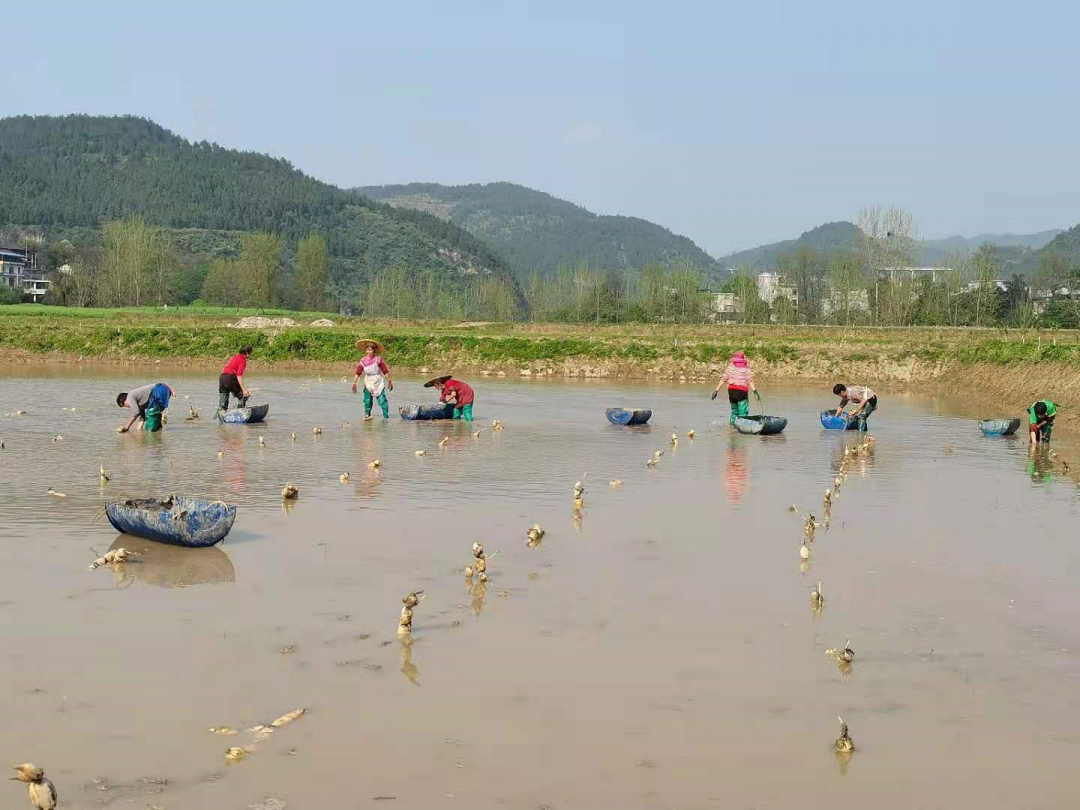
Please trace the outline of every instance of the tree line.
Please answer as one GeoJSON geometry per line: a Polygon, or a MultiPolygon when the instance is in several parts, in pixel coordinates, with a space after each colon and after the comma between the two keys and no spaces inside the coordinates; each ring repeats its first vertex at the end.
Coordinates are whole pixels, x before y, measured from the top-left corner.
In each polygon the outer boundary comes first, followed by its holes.
{"type": "Polygon", "coordinates": [[[1072,291],[1080,287],[1080,264],[1065,254],[1049,251],[1039,253],[1037,269],[1030,281],[1016,272],[1005,278],[1004,263],[997,247],[987,242],[973,252],[948,255],[936,268],[915,267],[921,251],[914,219],[903,209],[872,207],[859,212],[857,241],[853,248],[822,253],[802,245],[776,258],[776,269],[784,284],[797,293],[797,309],[782,295],[769,306],[760,301],[749,279],[757,275],[747,267],[725,289],[738,292],[746,303],[742,318],[752,322],[775,321],[785,323],[897,326],[1042,326],[1075,328],[1080,325],[1080,301],[1072,301],[1072,291]]]}
{"type": "Polygon", "coordinates": [[[179,249],[167,230],[134,218],[105,222],[100,246],[75,248],[65,242],[47,244],[42,257],[53,284],[47,303],[70,306],[125,307],[201,304],[220,306],[325,311],[328,307],[345,314],[406,319],[473,319],[511,321],[529,318],[546,321],[612,323],[631,321],[701,323],[709,318],[709,300],[703,275],[689,262],[670,268],[652,262],[639,273],[596,269],[584,264],[572,268],[562,267],[554,274],[532,273],[523,291],[504,276],[476,271],[454,275],[395,263],[367,274],[336,272],[325,236],[310,232],[293,244],[281,236],[263,232],[240,234],[234,256],[221,256],[209,262],[193,263],[190,255],[179,249]]]}
{"type": "Polygon", "coordinates": [[[65,306],[129,307],[179,305],[202,302],[222,306],[269,308],[282,306],[319,312],[325,308],[329,261],[325,237],[313,232],[299,239],[291,255],[281,237],[267,233],[243,234],[238,255],[231,258],[218,258],[207,264],[190,266],[190,258],[179,251],[164,229],[148,224],[140,218],[106,222],[102,229],[102,246],[77,249],[65,243],[47,245],[43,259],[53,284],[46,302],[65,306]]]}
{"type": "MultiPolygon", "coordinates": [[[[639,272],[594,267],[584,263],[560,267],[553,273],[532,272],[520,288],[503,276],[480,272],[448,274],[397,262],[359,275],[336,268],[325,235],[312,231],[292,242],[280,235],[263,232],[240,234],[220,250],[231,254],[200,263],[178,247],[168,231],[135,218],[105,222],[100,246],[76,249],[65,243],[49,243],[43,253],[54,284],[46,302],[71,306],[154,306],[199,303],[221,306],[289,309],[405,319],[481,320],[586,323],[704,323],[718,319],[708,279],[692,262],[646,264],[639,272]]],[[[1080,265],[1061,253],[1042,253],[1032,284],[1018,274],[1004,280],[996,248],[988,243],[969,255],[957,254],[930,271],[910,267],[916,244],[913,224],[905,213],[891,210],[866,212],[861,223],[862,242],[852,249],[824,254],[803,245],[776,258],[783,289],[770,303],[761,299],[756,268],[741,268],[720,287],[740,302],[729,319],[744,323],[821,324],[896,326],[1017,326],[1080,327],[1080,303],[1069,290],[1080,288],[1080,265]],[[1040,300],[1032,300],[1029,289],[1048,291],[1040,300]]]]}

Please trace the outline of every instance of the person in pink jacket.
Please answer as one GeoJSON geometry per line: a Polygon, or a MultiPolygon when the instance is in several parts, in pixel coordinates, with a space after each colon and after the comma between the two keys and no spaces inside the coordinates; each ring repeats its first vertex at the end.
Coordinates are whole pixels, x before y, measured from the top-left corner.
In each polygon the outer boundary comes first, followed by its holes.
{"type": "Polygon", "coordinates": [[[753,392],[756,398],[760,401],[760,395],[756,389],[751,371],[747,360],[743,351],[738,351],[733,355],[725,372],[720,379],[711,397],[714,401],[722,388],[727,385],[728,397],[731,411],[729,424],[734,426],[736,418],[749,416],[749,393],[753,392]]]}

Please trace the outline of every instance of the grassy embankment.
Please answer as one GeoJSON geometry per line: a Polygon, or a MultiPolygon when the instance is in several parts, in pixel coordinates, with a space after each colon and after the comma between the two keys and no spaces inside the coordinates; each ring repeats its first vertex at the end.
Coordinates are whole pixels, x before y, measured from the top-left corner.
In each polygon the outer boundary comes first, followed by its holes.
{"type": "Polygon", "coordinates": [[[515,324],[470,324],[363,321],[327,314],[229,310],[214,308],[95,310],[20,305],[0,308],[0,355],[8,359],[44,355],[59,361],[90,359],[112,362],[174,361],[178,364],[212,365],[246,342],[256,347],[255,360],[283,367],[339,365],[357,359],[354,341],[361,336],[373,336],[386,343],[388,359],[396,369],[448,369],[471,374],[546,376],[624,377],[658,376],[687,381],[715,379],[734,350],[744,349],[761,379],[866,381],[888,387],[927,385],[933,390],[964,392],[1011,409],[1028,404],[1037,394],[1067,405],[1080,406],[1080,333],[977,329],[849,329],[837,327],[515,324]],[[227,324],[250,314],[292,318],[302,326],[253,330],[231,329],[227,324]],[[306,326],[320,316],[335,322],[334,328],[306,326]]]}

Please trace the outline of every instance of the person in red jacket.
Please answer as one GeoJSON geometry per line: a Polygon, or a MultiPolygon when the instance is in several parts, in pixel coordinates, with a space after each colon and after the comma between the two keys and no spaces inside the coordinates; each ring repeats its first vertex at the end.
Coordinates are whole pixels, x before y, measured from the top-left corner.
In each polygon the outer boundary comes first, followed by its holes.
{"type": "Polygon", "coordinates": [[[463,419],[468,422],[473,421],[472,411],[474,400],[474,391],[469,385],[461,381],[454,380],[451,375],[445,375],[428,381],[424,387],[437,387],[440,391],[440,402],[445,402],[454,406],[454,419],[463,419]]]}
{"type": "Polygon", "coordinates": [[[239,401],[239,407],[245,407],[250,391],[246,388],[243,378],[248,360],[253,351],[251,346],[245,346],[225,364],[219,379],[219,410],[228,410],[230,393],[239,401]]]}

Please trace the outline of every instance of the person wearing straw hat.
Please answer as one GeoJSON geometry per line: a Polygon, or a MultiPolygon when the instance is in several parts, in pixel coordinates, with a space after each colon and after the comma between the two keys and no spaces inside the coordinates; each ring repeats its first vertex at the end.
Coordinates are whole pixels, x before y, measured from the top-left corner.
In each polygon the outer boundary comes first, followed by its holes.
{"type": "Polygon", "coordinates": [[[364,387],[363,394],[364,398],[365,422],[372,419],[371,413],[374,399],[378,401],[384,419],[389,419],[389,409],[386,390],[393,391],[393,384],[388,367],[381,356],[384,348],[377,340],[363,339],[356,342],[356,348],[364,350],[365,354],[356,369],[352,388],[353,394],[357,393],[358,383],[362,377],[364,387]]]}
{"type": "Polygon", "coordinates": [[[424,387],[434,387],[440,390],[440,402],[445,402],[454,406],[453,418],[469,422],[473,421],[472,412],[474,400],[474,391],[469,385],[461,381],[454,380],[451,375],[444,375],[425,382],[424,387]]]}

